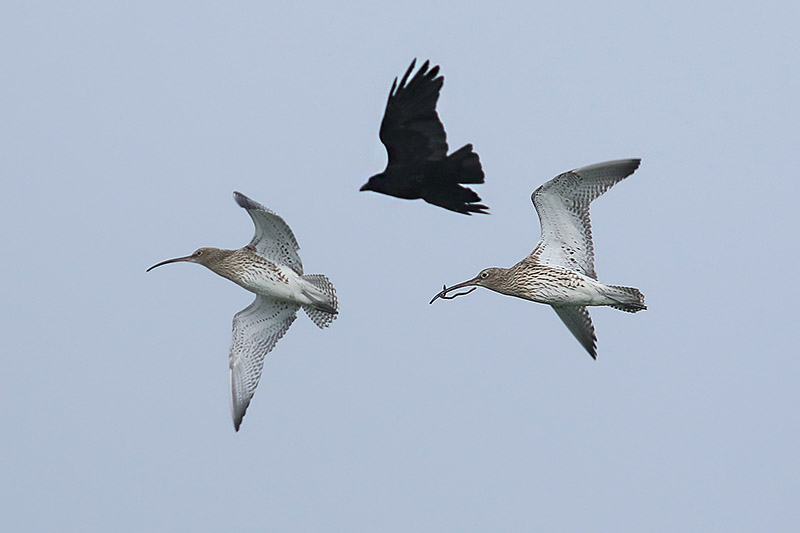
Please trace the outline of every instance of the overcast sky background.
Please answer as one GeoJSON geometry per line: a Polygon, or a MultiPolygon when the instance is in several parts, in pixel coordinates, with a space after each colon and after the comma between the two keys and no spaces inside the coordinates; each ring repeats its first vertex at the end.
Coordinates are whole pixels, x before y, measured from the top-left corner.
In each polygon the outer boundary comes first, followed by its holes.
{"type": "Polygon", "coordinates": [[[0,530],[9,531],[796,531],[800,524],[798,301],[798,136],[800,80],[797,3],[594,2],[426,3],[141,2],[5,3],[0,10],[0,211],[2,236],[0,417],[4,430],[0,452],[0,530]],[[641,168],[592,205],[597,271],[602,282],[640,287],[650,309],[632,316],[606,307],[591,310],[598,336],[598,361],[593,361],[548,307],[480,289],[467,297],[427,304],[441,286],[469,279],[486,266],[510,266],[533,250],[540,232],[529,193],[560,172],[592,163],[641,156],[641,168]],[[237,189],[282,215],[298,237],[306,272],[326,273],[337,287],[341,313],[330,329],[320,331],[302,314],[268,358],[259,388],[237,435],[229,413],[228,352],[232,315],[250,303],[253,295],[197,265],[179,264],[144,273],[151,264],[207,246],[239,248],[253,236],[250,218],[231,199],[237,189]],[[387,161],[377,133],[390,85],[415,56],[439,64],[446,79],[438,108],[452,151],[471,141],[485,166],[486,184],[476,188],[492,215],[465,217],[426,204],[357,191],[387,161]]]}

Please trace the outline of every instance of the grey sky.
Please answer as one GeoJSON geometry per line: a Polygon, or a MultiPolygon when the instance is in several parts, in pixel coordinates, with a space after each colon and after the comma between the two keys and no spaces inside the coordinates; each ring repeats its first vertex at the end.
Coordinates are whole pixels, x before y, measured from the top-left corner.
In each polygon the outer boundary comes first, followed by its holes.
{"type": "Polygon", "coordinates": [[[800,486],[796,326],[798,198],[798,6],[788,1],[772,3],[635,2],[391,3],[266,5],[260,2],[18,3],[0,8],[0,160],[2,236],[0,419],[3,423],[0,530],[12,531],[795,531],[800,525],[800,486]],[[529,193],[556,174],[584,164],[641,156],[641,169],[592,205],[597,271],[602,282],[640,287],[650,309],[634,316],[603,307],[592,312],[598,336],[598,361],[592,361],[549,308],[480,289],[467,297],[427,304],[442,285],[466,280],[486,266],[509,266],[533,250],[540,231],[529,193]],[[251,220],[231,199],[237,189],[283,216],[297,235],[306,272],[325,272],[337,287],[341,313],[331,328],[322,332],[302,315],[268,358],[260,386],[238,435],[229,415],[227,359],[232,315],[253,300],[249,293],[196,265],[172,265],[144,274],[148,265],[205,246],[238,248],[252,237],[251,220]],[[445,80],[439,107],[452,151],[472,141],[486,171],[486,185],[475,187],[493,214],[466,218],[425,204],[358,192],[358,187],[386,164],[377,132],[389,86],[414,57],[441,65],[445,80]]]}

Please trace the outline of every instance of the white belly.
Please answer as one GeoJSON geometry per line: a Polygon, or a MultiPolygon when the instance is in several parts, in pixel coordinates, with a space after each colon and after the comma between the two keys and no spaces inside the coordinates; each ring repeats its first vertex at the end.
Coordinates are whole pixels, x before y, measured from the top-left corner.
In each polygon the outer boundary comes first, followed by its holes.
{"type": "Polygon", "coordinates": [[[303,305],[308,305],[313,303],[305,294],[303,289],[309,284],[304,279],[291,269],[282,265],[274,265],[278,271],[261,269],[250,272],[239,280],[233,280],[238,284],[249,291],[260,295],[303,305]]]}
{"type": "Polygon", "coordinates": [[[595,280],[577,273],[570,274],[581,279],[577,282],[566,284],[556,279],[550,279],[542,280],[534,286],[534,290],[529,298],[540,303],[555,305],[595,306],[602,305],[608,305],[615,302],[603,294],[602,289],[603,285],[595,280]]]}

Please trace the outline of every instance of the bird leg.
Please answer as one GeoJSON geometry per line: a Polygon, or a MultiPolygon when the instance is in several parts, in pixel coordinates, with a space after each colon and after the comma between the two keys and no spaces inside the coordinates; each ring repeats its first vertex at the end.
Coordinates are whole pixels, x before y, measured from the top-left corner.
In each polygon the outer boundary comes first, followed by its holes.
{"type": "Polygon", "coordinates": [[[428,304],[432,304],[437,298],[448,299],[453,299],[459,296],[466,295],[474,291],[478,287],[473,287],[465,292],[455,293],[451,295],[447,295],[447,291],[452,290],[447,288],[446,285],[443,285],[443,290],[436,295],[428,304]]]}

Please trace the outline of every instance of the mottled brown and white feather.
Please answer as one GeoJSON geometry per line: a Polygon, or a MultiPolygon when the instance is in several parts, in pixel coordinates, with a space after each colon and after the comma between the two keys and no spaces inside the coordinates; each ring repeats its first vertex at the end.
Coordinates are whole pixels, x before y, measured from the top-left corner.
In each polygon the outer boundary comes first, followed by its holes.
{"type": "Polygon", "coordinates": [[[219,275],[256,294],[256,298],[251,305],[236,314],[233,320],[233,336],[230,351],[231,406],[235,429],[239,429],[244,415],[258,385],[266,356],[286,332],[295,319],[298,308],[304,307],[315,324],[321,328],[329,325],[336,316],[338,304],[334,287],[326,276],[319,274],[303,276],[303,267],[298,253],[299,247],[292,231],[280,216],[236,191],[233,197],[239,205],[247,210],[255,225],[255,235],[249,244],[237,250],[203,247],[188,256],[166,260],[150,267],[148,271],[165,264],[180,262],[190,262],[203,265],[219,275]]]}

